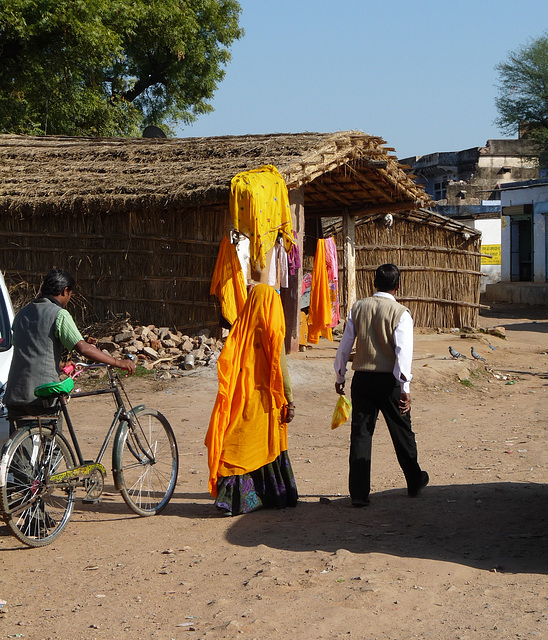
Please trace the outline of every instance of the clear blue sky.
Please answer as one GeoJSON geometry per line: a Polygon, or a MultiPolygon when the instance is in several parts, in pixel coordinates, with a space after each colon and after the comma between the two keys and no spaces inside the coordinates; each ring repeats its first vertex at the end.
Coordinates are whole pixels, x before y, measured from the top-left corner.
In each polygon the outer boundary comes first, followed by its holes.
{"type": "Polygon", "coordinates": [[[543,0],[323,0],[239,0],[242,7],[241,25],[247,33],[231,47],[232,59],[212,101],[215,112],[200,117],[194,125],[181,127],[176,134],[183,137],[316,131],[321,132],[354,129],[382,137],[400,158],[440,151],[455,151],[485,144],[487,139],[505,137],[493,123],[497,115],[495,104],[497,73],[494,68],[511,51],[548,31],[548,2],[543,0]]]}

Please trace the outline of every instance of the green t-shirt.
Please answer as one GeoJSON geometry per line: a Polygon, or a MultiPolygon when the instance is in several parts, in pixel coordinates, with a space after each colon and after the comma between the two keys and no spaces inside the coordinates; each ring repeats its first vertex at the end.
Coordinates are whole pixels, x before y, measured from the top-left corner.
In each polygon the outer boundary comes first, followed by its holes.
{"type": "Polygon", "coordinates": [[[55,336],[60,340],[63,345],[68,351],[72,351],[77,342],[83,340],[83,338],[75,324],[73,319],[69,312],[65,309],[61,309],[56,318],[55,336]]]}

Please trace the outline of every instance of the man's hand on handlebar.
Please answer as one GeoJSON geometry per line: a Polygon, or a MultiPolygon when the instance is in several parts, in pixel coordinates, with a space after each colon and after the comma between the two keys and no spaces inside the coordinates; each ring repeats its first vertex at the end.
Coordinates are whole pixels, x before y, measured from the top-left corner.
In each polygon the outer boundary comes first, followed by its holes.
{"type": "Polygon", "coordinates": [[[84,357],[95,362],[101,363],[116,367],[126,371],[131,375],[136,371],[136,365],[131,358],[118,359],[100,350],[95,346],[82,340],[74,345],[77,352],[84,357]]]}
{"type": "Polygon", "coordinates": [[[135,362],[132,359],[126,358],[124,359],[116,359],[116,364],[114,365],[119,368],[127,371],[130,376],[135,372],[136,368],[135,362]]]}

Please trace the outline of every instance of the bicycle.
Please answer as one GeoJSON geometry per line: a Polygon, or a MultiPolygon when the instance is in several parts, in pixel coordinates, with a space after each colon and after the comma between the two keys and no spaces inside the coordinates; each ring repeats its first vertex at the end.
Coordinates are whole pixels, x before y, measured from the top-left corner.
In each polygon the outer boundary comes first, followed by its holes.
{"type": "Polygon", "coordinates": [[[119,375],[108,365],[79,363],[64,371],[70,375],[64,381],[42,385],[34,391],[38,397],[53,398],[56,415],[25,417],[26,425],[16,431],[4,445],[0,461],[0,515],[17,539],[31,547],[44,546],[54,541],[66,527],[73,511],[77,487],[85,488],[84,503],[97,503],[103,494],[106,471],[102,461],[113,434],[112,469],[115,486],[130,509],[140,516],[157,515],[167,506],[175,489],[178,471],[178,449],[173,431],[167,419],[159,412],[142,405],[132,407],[119,375]],[[70,399],[102,395],[110,394],[114,397],[116,408],[113,419],[95,460],[84,460],[67,405],[70,399]],[[106,367],[109,383],[107,387],[95,390],[73,392],[75,378],[87,369],[106,367]],[[60,415],[67,426],[71,443],[59,428],[60,415]]]}

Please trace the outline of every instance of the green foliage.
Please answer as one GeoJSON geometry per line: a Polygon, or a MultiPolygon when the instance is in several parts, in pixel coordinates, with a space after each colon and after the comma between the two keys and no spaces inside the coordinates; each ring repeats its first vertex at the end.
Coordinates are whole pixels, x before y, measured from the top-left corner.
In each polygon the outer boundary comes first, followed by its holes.
{"type": "Polygon", "coordinates": [[[132,377],[140,378],[144,378],[149,377],[155,375],[156,371],[147,369],[143,366],[139,365],[137,365],[135,372],[132,377]]]}
{"type": "Polygon", "coordinates": [[[496,124],[506,133],[516,133],[521,126],[526,128],[526,136],[536,142],[543,155],[548,154],[548,35],[544,35],[513,52],[509,53],[507,60],[497,65],[500,83],[498,87],[499,94],[495,101],[499,114],[496,124]]]}
{"type": "Polygon", "coordinates": [[[244,34],[238,25],[240,4],[232,0],[0,0],[0,132],[41,135],[46,134],[109,136],[139,135],[143,126],[156,125],[168,130],[177,122],[191,123],[198,115],[213,110],[209,102],[224,74],[224,68],[230,59],[229,46],[244,34]]]}

